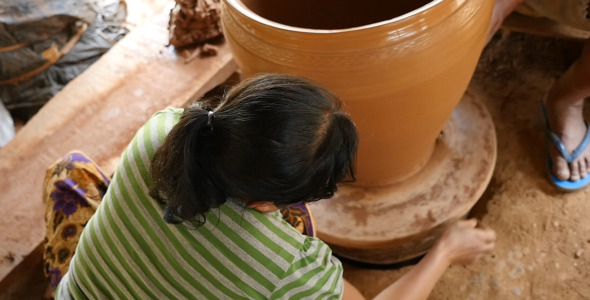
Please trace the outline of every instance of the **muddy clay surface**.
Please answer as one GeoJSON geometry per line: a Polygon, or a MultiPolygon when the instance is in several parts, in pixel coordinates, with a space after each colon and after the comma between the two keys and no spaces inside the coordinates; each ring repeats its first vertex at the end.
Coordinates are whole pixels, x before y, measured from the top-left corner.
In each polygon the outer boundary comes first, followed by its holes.
{"type": "MultiPolygon", "coordinates": [[[[470,214],[481,220],[482,225],[496,230],[498,237],[497,245],[492,254],[469,266],[453,266],[444,275],[433,291],[431,299],[590,299],[590,193],[590,189],[567,194],[556,191],[547,179],[545,135],[545,127],[541,111],[541,101],[546,91],[577,57],[582,45],[576,42],[543,38],[515,33],[501,33],[496,36],[485,50],[469,88],[480,96],[493,117],[497,131],[498,151],[497,163],[490,185],[470,214]]],[[[345,262],[345,277],[356,286],[367,298],[371,298],[410,269],[411,265],[393,269],[372,269],[345,262]]],[[[590,111],[586,110],[586,120],[590,119],[590,111]]]]}

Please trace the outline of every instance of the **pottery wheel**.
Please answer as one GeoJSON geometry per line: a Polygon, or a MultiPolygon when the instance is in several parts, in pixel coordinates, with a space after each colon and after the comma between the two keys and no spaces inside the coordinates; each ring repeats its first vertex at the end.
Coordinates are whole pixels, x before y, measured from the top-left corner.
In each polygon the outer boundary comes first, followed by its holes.
{"type": "Polygon", "coordinates": [[[315,218],[318,237],[329,244],[337,255],[357,261],[374,264],[389,264],[404,261],[424,254],[432,245],[449,224],[465,216],[483,193],[491,178],[496,160],[496,139],[493,121],[485,106],[479,101],[476,95],[468,91],[453,112],[438,138],[432,155],[425,167],[412,177],[402,182],[386,187],[362,187],[351,185],[342,185],[333,198],[312,203],[310,207],[315,218]]]}

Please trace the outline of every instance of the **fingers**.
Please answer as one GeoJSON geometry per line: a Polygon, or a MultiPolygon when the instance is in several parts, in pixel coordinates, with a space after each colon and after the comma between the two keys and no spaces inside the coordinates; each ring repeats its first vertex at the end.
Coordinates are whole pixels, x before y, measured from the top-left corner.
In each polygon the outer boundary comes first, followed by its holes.
{"type": "Polygon", "coordinates": [[[496,235],[494,231],[492,230],[488,230],[486,231],[481,233],[482,237],[481,236],[485,248],[490,250],[494,248],[495,246],[496,239],[496,235]]]}
{"type": "Polygon", "coordinates": [[[479,240],[477,248],[478,248],[478,253],[479,251],[482,255],[491,251],[494,249],[496,240],[496,236],[495,231],[494,231],[490,229],[474,229],[478,232],[474,232],[479,240]]]}
{"type": "Polygon", "coordinates": [[[470,230],[474,234],[476,238],[483,242],[487,244],[491,243],[495,243],[497,237],[495,231],[491,229],[487,228],[476,228],[478,221],[477,219],[470,219],[457,222],[457,226],[470,230]]]}
{"type": "Polygon", "coordinates": [[[493,242],[488,243],[482,247],[482,251],[485,253],[488,253],[492,251],[495,247],[495,241],[493,242]]]}
{"type": "Polygon", "coordinates": [[[457,226],[465,228],[474,228],[476,227],[478,223],[477,219],[473,218],[472,219],[462,220],[461,220],[457,222],[457,226]]]}
{"type": "Polygon", "coordinates": [[[452,264],[456,263],[461,264],[469,264],[493,250],[495,246],[496,234],[494,230],[486,228],[477,228],[478,220],[473,219],[459,221],[449,227],[438,242],[438,249],[445,249],[441,250],[448,255],[449,260],[452,264]]]}
{"type": "Polygon", "coordinates": [[[478,229],[479,231],[480,236],[483,241],[487,243],[492,243],[496,241],[496,234],[494,230],[490,229],[478,229]]]}

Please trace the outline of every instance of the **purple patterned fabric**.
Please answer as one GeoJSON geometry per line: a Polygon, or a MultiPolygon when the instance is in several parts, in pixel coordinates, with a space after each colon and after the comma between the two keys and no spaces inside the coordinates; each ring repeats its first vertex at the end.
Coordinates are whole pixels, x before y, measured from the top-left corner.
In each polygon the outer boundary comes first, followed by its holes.
{"type": "MultiPolygon", "coordinates": [[[[88,163],[94,165],[96,165],[92,161],[82,154],[75,152],[71,152],[68,157],[70,160],[69,159],[67,166],[66,164],[66,168],[70,169],[74,169],[73,163],[75,162],[79,162],[88,163]]],[[[102,178],[101,179],[105,182],[107,186],[110,184],[110,181],[107,176],[106,176],[99,170],[97,170],[99,174],[100,174],[102,178]]]]}
{"type": "Polygon", "coordinates": [[[314,230],[310,212],[306,204],[302,203],[297,203],[289,205],[285,208],[281,209],[281,213],[285,221],[293,226],[297,228],[297,224],[303,223],[303,234],[313,237],[315,237],[315,230],[314,230]]]}
{"type": "Polygon", "coordinates": [[[61,272],[59,269],[55,268],[49,268],[49,272],[48,270],[50,281],[50,286],[54,288],[55,289],[61,280],[62,276],[61,272]]]}
{"type": "Polygon", "coordinates": [[[54,201],[53,211],[63,210],[62,211],[67,218],[77,210],[77,205],[84,206],[89,206],[84,197],[86,191],[79,187],[77,183],[69,178],[64,179],[66,180],[55,182],[56,190],[51,193],[50,196],[54,201]]]}
{"type": "Polygon", "coordinates": [[[302,203],[296,203],[289,206],[299,209],[306,214],[301,215],[302,218],[306,228],[306,234],[313,237],[315,236],[315,232],[313,226],[312,220],[311,219],[311,215],[308,208],[306,204],[302,203]]]}
{"type": "Polygon", "coordinates": [[[64,240],[77,234],[77,226],[72,224],[65,227],[62,232],[62,237],[64,240]]]}

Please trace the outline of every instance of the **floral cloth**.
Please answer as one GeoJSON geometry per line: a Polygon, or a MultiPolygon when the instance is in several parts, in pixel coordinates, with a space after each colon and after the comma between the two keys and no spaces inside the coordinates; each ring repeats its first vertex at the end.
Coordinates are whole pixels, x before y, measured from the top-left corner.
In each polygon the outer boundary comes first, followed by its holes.
{"type": "Polygon", "coordinates": [[[50,280],[50,289],[54,290],[64,274],[67,272],[71,258],[77,245],[82,230],[99,205],[103,196],[111,180],[88,158],[80,152],[71,152],[65,157],[52,165],[47,171],[43,191],[43,199],[46,209],[45,219],[46,223],[46,230],[44,260],[44,273],[50,280]]]}
{"type": "Polygon", "coordinates": [[[280,210],[284,220],[291,225],[301,233],[312,237],[316,237],[313,225],[313,219],[307,204],[301,203],[297,203],[289,206],[280,210]]]}
{"type": "MultiPolygon", "coordinates": [[[[46,231],[44,261],[44,272],[46,277],[50,279],[50,288],[53,292],[63,276],[67,271],[82,231],[84,227],[98,207],[108,187],[110,180],[98,167],[94,162],[81,152],[72,152],[54,164],[48,169],[46,174],[43,193],[43,198],[46,208],[46,231]]],[[[311,215],[306,204],[295,204],[280,210],[284,220],[295,228],[301,233],[310,236],[315,236],[311,215]]]]}

